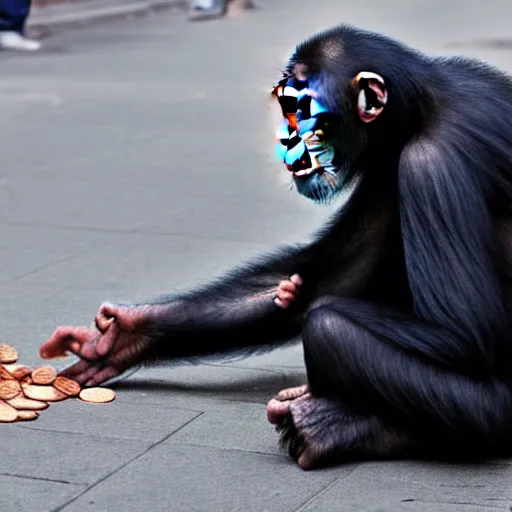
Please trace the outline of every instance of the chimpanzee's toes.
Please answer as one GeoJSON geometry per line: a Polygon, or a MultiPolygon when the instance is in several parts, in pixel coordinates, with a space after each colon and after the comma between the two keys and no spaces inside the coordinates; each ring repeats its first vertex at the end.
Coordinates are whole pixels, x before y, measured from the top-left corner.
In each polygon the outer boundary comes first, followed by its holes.
{"type": "Polygon", "coordinates": [[[304,385],[288,388],[282,390],[277,394],[277,399],[282,401],[287,400],[292,400],[303,396],[308,393],[308,385],[304,383],[304,385]]]}
{"type": "Polygon", "coordinates": [[[289,411],[289,402],[283,401],[278,400],[280,399],[273,398],[268,402],[266,411],[267,415],[267,419],[271,424],[275,425],[279,425],[285,418],[289,411]]]}
{"type": "Polygon", "coordinates": [[[311,396],[308,391],[308,387],[306,383],[305,385],[283,389],[279,392],[277,396],[272,399],[268,402],[266,411],[267,413],[267,418],[270,423],[276,425],[280,424],[288,413],[293,400],[303,400],[311,398],[311,396]]]}
{"type": "Polygon", "coordinates": [[[297,462],[306,448],[303,437],[298,432],[293,421],[291,414],[287,414],[285,418],[276,428],[277,431],[280,435],[280,445],[283,450],[287,451],[292,458],[297,462]]]}

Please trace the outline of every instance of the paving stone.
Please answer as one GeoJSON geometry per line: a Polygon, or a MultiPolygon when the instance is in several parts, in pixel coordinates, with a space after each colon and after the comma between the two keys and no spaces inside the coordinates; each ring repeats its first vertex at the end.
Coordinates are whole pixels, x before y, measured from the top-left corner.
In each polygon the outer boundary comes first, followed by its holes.
{"type": "Polygon", "coordinates": [[[137,439],[153,443],[158,442],[198,416],[199,412],[174,407],[171,401],[164,407],[155,407],[154,405],[130,402],[127,396],[122,393],[118,393],[116,401],[106,404],[95,404],[87,403],[77,400],[72,400],[51,405],[49,409],[43,411],[37,421],[24,425],[23,428],[82,434],[89,436],[105,437],[121,439],[137,439]]]}
{"type": "MultiPolygon", "coordinates": [[[[235,197],[228,195],[221,201],[206,198],[199,196],[191,198],[189,205],[177,204],[167,208],[168,212],[162,217],[152,220],[147,227],[141,227],[141,231],[169,234],[180,234],[190,236],[204,237],[205,233],[215,238],[250,242],[264,244],[265,253],[283,244],[306,241],[325,218],[324,211],[309,203],[303,202],[260,200],[251,192],[251,202],[249,206],[241,193],[235,197]],[[189,215],[192,207],[195,215],[189,215]]],[[[284,192],[279,186],[272,186],[273,190],[284,192]]]]}
{"type": "Polygon", "coordinates": [[[66,282],[67,287],[75,286],[78,290],[82,285],[96,289],[113,290],[105,299],[121,301],[143,300],[142,296],[138,297],[111,297],[116,290],[131,290],[134,295],[136,290],[141,290],[137,295],[142,295],[142,291],[151,290],[150,297],[171,292],[177,289],[188,289],[192,286],[210,281],[215,276],[224,273],[237,263],[255,256],[263,250],[260,245],[243,242],[200,239],[169,235],[132,234],[130,235],[116,235],[111,242],[85,255],[62,263],[40,274],[32,276],[24,282],[58,285],[62,280],[62,275],[67,275],[66,282]]]}
{"type": "MultiPolygon", "coordinates": [[[[41,512],[49,512],[68,501],[79,494],[85,489],[84,486],[68,484],[58,482],[6,475],[0,472],[0,510],[12,512],[26,512],[30,510],[41,512]]],[[[9,470],[4,466],[3,471],[9,470]]]]}
{"type": "Polygon", "coordinates": [[[3,226],[2,228],[2,245],[0,245],[0,284],[40,271],[65,260],[93,250],[108,241],[108,236],[96,233],[83,233],[70,232],[64,233],[57,229],[28,226],[3,226]]]}
{"type": "MultiPolygon", "coordinates": [[[[3,342],[10,343],[18,349],[20,356],[20,363],[33,367],[42,363],[38,355],[40,344],[51,335],[57,325],[67,324],[72,325],[90,325],[100,305],[108,294],[105,289],[81,288],[65,287],[63,281],[54,285],[46,284],[36,284],[17,281],[2,286],[0,296],[0,309],[2,313],[2,331],[0,338],[3,342]]],[[[59,368],[70,365],[73,358],[52,360],[51,363],[59,368]]]]}
{"type": "Polygon", "coordinates": [[[144,452],[152,444],[148,442],[129,439],[116,439],[66,433],[27,429],[14,425],[1,424],[0,449],[4,463],[3,469],[11,475],[54,480],[67,483],[82,484],[90,484],[104,477],[122,465],[144,452]]]}
{"type": "Polygon", "coordinates": [[[482,512],[486,510],[510,510],[512,506],[512,487],[510,483],[512,475],[512,466],[508,464],[496,463],[469,465],[455,465],[413,462],[397,462],[393,463],[375,463],[361,464],[351,473],[305,507],[304,512],[337,512],[341,510],[345,512],[414,512],[418,511],[425,512],[482,512]]]}
{"type": "Polygon", "coordinates": [[[65,512],[81,512],[85,511],[104,512],[116,510],[127,512],[146,510],[154,512],[201,512],[208,511],[236,512],[242,510],[249,512],[293,511],[334,481],[346,474],[347,469],[325,472],[307,473],[293,467],[290,462],[280,457],[210,449],[209,448],[163,444],[152,450],[111,477],[108,481],[98,485],[65,508],[65,512]]]}
{"type": "Polygon", "coordinates": [[[215,407],[205,412],[178,432],[169,438],[169,443],[180,445],[192,445],[258,453],[265,453],[287,457],[285,453],[279,449],[278,442],[279,438],[273,426],[268,423],[266,419],[265,406],[257,404],[219,404],[215,407]]]}
{"type": "MultiPolygon", "coordinates": [[[[6,182],[0,191],[1,205],[0,218],[15,225],[24,225],[58,227],[76,227],[91,230],[107,231],[112,230],[134,230],[140,222],[148,220],[157,213],[149,210],[144,202],[139,200],[140,191],[126,189],[122,197],[112,198],[110,191],[112,184],[81,182],[82,176],[88,172],[90,161],[87,165],[70,163],[69,166],[77,168],[81,171],[78,177],[65,182],[54,181],[44,184],[37,183],[30,175],[22,184],[6,182]],[[121,220],[116,214],[120,211],[126,211],[121,220]],[[37,202],[33,202],[32,198],[37,195],[41,199],[37,202]]],[[[51,172],[44,168],[39,171],[51,178],[51,172]]],[[[60,145],[65,142],[59,137],[60,145]]],[[[30,161],[24,164],[30,166],[30,161]]]]}
{"type": "Polygon", "coordinates": [[[149,407],[167,407],[171,406],[199,411],[203,413],[170,438],[172,444],[188,444],[261,453],[267,453],[285,456],[278,446],[279,437],[272,426],[266,421],[266,403],[279,389],[304,382],[304,378],[288,377],[276,370],[272,371],[251,370],[219,366],[202,365],[195,367],[143,369],[115,385],[125,399],[131,403],[139,403],[149,407]]]}

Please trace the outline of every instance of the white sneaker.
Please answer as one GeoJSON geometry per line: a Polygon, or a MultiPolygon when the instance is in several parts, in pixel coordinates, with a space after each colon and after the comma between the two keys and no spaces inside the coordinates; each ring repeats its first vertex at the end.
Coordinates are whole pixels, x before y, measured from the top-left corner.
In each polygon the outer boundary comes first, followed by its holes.
{"type": "Polygon", "coordinates": [[[203,20],[221,17],[225,14],[227,0],[194,0],[189,10],[189,19],[195,21],[203,20]]]}
{"type": "Polygon", "coordinates": [[[29,51],[38,51],[41,47],[41,43],[37,41],[26,38],[17,32],[11,31],[0,31],[0,49],[10,50],[29,51]]]}
{"type": "Polygon", "coordinates": [[[198,9],[205,9],[203,10],[211,9],[215,6],[213,0],[195,0],[193,4],[193,8],[198,9]]]}

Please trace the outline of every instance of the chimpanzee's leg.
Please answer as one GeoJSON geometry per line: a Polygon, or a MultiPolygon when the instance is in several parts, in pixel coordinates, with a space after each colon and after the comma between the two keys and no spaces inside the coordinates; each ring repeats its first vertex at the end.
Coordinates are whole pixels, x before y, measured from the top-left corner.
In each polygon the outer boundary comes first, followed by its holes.
{"type": "MultiPolygon", "coordinates": [[[[447,363],[440,363],[434,352],[435,346],[428,338],[442,339],[443,331],[410,318],[403,322],[394,317],[387,317],[376,307],[355,300],[334,298],[322,302],[309,313],[304,330],[304,349],[311,399],[290,401],[289,414],[280,426],[282,437],[301,466],[306,468],[352,457],[397,456],[408,454],[441,457],[498,455],[510,453],[512,445],[512,398],[509,385],[491,375],[476,376],[470,367],[466,376],[447,363]],[[432,357],[417,348],[427,340],[432,357]]],[[[450,352],[450,347],[440,347],[440,353],[450,352]]],[[[446,332],[446,344],[451,343],[450,334],[446,332]]]]}

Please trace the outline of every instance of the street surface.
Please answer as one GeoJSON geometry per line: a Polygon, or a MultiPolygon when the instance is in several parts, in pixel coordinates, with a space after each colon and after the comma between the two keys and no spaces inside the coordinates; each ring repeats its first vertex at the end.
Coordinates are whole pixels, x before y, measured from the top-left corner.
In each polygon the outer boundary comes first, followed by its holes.
{"type": "MultiPolygon", "coordinates": [[[[0,281],[1,339],[18,347],[23,363],[37,365],[39,344],[60,324],[89,324],[102,301],[140,301],[163,292],[190,287],[280,243],[303,240],[329,216],[329,210],[308,202],[291,189],[286,170],[273,158],[273,123],[267,94],[295,43],[320,29],[342,21],[387,33],[429,53],[475,55],[512,71],[512,3],[508,0],[389,0],[383,3],[375,0],[257,0],[259,8],[242,19],[191,24],[178,10],[55,32],[46,41],[46,51],[36,55],[0,54],[0,281]]],[[[142,369],[119,384],[117,401],[103,406],[70,401],[54,405],[33,423],[0,426],[0,511],[133,512],[329,511],[338,512],[479,512],[512,509],[512,464],[505,461],[463,466],[417,462],[363,463],[303,473],[277,446],[277,435],[265,419],[265,404],[277,390],[305,379],[300,345],[246,360],[183,367],[142,369]]]]}

